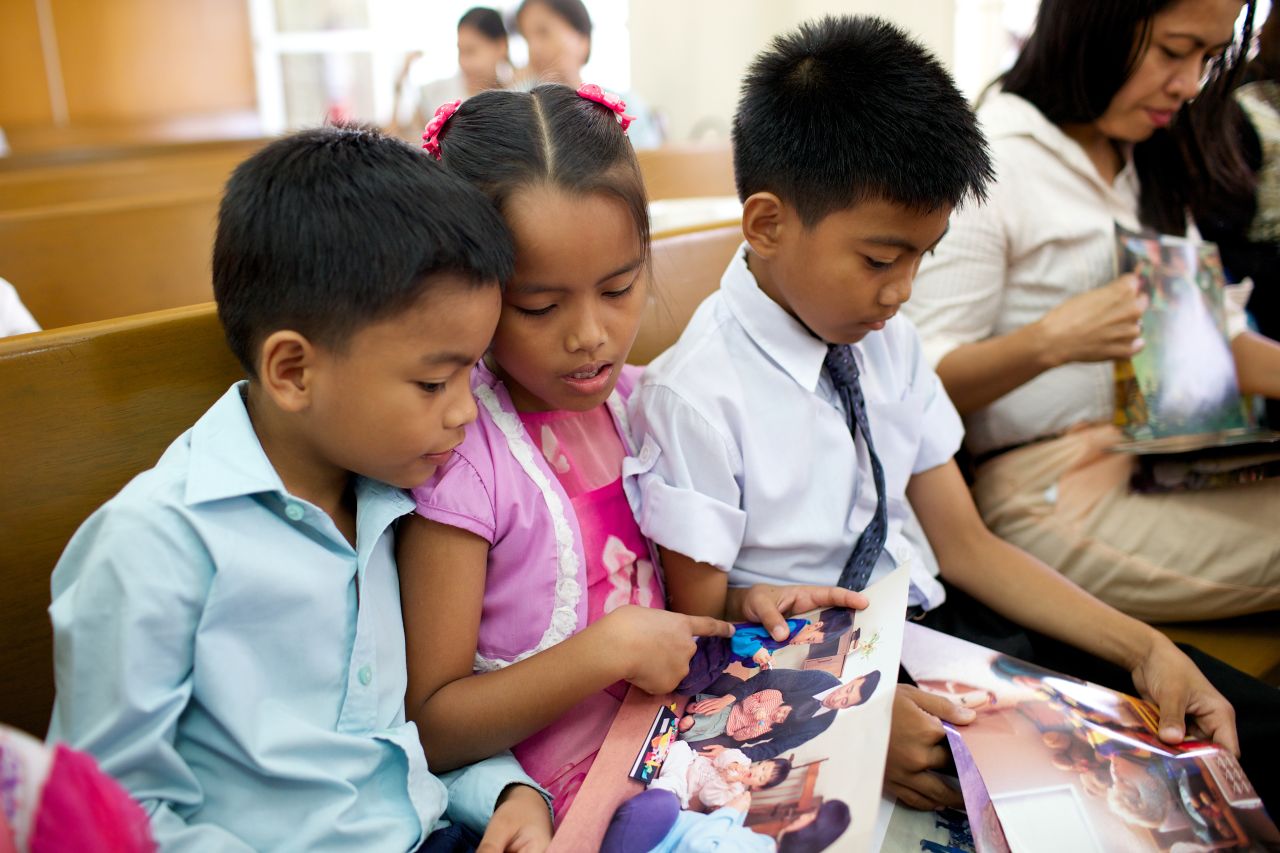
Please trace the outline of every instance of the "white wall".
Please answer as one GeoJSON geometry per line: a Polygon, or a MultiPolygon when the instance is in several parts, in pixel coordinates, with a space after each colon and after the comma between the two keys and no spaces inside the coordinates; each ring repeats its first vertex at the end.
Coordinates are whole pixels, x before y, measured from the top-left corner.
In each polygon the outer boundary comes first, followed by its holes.
{"type": "Polygon", "coordinates": [[[726,0],[632,0],[630,7],[632,90],[666,117],[669,141],[679,143],[695,137],[727,139],[742,75],[753,56],[766,47],[773,36],[790,29],[802,21],[828,13],[877,14],[895,22],[922,40],[949,68],[953,61],[955,20],[955,0],[726,0]]]}

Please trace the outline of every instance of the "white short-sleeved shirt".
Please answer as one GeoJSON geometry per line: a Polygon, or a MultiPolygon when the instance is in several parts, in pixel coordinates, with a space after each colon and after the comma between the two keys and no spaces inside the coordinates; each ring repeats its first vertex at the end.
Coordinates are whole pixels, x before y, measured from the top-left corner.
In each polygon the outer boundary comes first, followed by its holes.
{"type": "MultiPolygon", "coordinates": [[[[828,347],[763,292],[746,265],[745,243],[725,270],[720,289],[701,304],[678,342],[649,366],[629,405],[639,456],[626,461],[626,469],[641,473],[641,531],[660,545],[728,572],[733,586],[767,583],[834,584],[876,507],[876,492],[865,441],[851,436],[837,392],[822,368],[828,347]]],[[[872,575],[872,583],[900,563],[911,561],[912,603],[932,608],[943,601],[943,590],[902,530],[911,515],[904,492],[910,476],[950,461],[962,439],[961,420],[923,354],[913,325],[900,316],[853,346],[875,447],[885,472],[889,524],[885,550],[872,575]]]]}
{"type": "MultiPolygon", "coordinates": [[[[1013,332],[1038,320],[1063,301],[1111,281],[1116,275],[1115,223],[1137,232],[1140,185],[1131,158],[1108,186],[1082,147],[1025,99],[999,91],[986,98],[978,114],[990,143],[997,175],[985,204],[968,204],[953,215],[948,233],[932,255],[923,259],[904,312],[918,327],[931,366],[957,347],[1013,332]]],[[[1114,411],[1114,368],[1110,361],[1069,364],[1049,370],[966,418],[967,445],[974,454],[1009,447],[1061,432],[1080,422],[1110,421],[1114,411]]],[[[1228,287],[1227,312],[1229,333],[1233,336],[1246,328],[1241,291],[1228,287]]],[[[1199,238],[1192,225],[1188,236],[1199,238]]]]}
{"type": "Polygon", "coordinates": [[[42,329],[21,301],[14,287],[6,279],[0,278],[0,337],[24,334],[39,331],[42,329]]]}

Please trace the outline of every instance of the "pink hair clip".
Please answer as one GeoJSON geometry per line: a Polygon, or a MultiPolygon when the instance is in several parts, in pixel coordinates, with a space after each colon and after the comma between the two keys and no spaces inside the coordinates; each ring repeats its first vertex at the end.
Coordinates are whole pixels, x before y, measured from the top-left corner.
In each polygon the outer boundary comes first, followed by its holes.
{"type": "Polygon", "coordinates": [[[577,91],[578,96],[602,105],[616,113],[624,135],[636,117],[625,114],[626,103],[616,95],[606,92],[599,86],[595,84],[583,84],[577,91]]]}
{"type": "Polygon", "coordinates": [[[433,117],[426,126],[422,137],[424,141],[423,148],[438,160],[442,159],[439,135],[447,122],[454,114],[462,103],[461,99],[456,99],[438,106],[433,117]]]}

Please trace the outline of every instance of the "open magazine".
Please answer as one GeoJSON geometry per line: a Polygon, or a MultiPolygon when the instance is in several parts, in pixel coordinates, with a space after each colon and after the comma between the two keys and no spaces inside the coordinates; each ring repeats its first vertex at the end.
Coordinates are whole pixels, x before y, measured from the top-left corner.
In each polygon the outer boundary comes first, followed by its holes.
{"type": "Polygon", "coordinates": [[[871,606],[859,612],[832,607],[792,617],[786,642],[771,640],[757,625],[740,624],[734,639],[703,638],[680,693],[656,697],[632,687],[551,849],[556,851],[609,850],[620,836],[645,837],[648,850],[678,837],[689,850],[703,834],[734,850],[869,851],[880,798],[908,590],[908,567],[901,567],[865,591],[871,606]]]}
{"type": "Polygon", "coordinates": [[[1246,400],[1241,396],[1227,334],[1224,299],[1225,275],[1216,245],[1174,237],[1141,235],[1117,227],[1117,253],[1119,272],[1135,272],[1150,303],[1142,318],[1143,349],[1128,360],[1116,362],[1116,421],[1129,439],[1114,449],[1141,457],[1133,485],[1144,492],[1209,487],[1254,480],[1280,473],[1280,434],[1260,429],[1246,400]]]}
{"type": "Polygon", "coordinates": [[[1194,853],[1280,849],[1280,835],[1235,757],[1212,743],[1190,740],[1173,747],[1157,739],[1159,713],[1147,702],[912,624],[907,624],[901,663],[921,688],[944,695],[978,711],[973,724],[947,729],[977,852],[996,851],[1159,851],[1163,853],[1194,853]]]}

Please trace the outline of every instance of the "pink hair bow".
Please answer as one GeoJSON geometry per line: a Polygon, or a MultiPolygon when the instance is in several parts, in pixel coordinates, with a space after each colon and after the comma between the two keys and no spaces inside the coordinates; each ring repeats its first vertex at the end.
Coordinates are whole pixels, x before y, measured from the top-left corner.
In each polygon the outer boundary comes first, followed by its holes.
{"type": "Polygon", "coordinates": [[[595,84],[583,84],[577,91],[578,96],[604,106],[617,114],[622,131],[626,133],[630,125],[636,118],[625,113],[626,103],[616,95],[607,92],[595,84]]]}
{"type": "Polygon", "coordinates": [[[422,137],[424,141],[423,148],[438,160],[442,159],[439,135],[447,122],[454,114],[462,103],[461,99],[456,99],[438,106],[433,117],[426,126],[422,137]]]}

